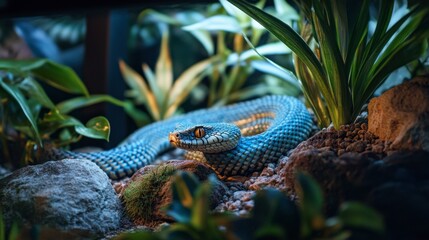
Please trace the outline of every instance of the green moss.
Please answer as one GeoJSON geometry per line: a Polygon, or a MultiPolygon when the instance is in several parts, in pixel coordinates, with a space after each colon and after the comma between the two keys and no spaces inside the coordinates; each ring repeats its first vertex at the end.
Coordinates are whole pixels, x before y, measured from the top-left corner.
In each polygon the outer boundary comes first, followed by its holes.
{"type": "Polygon", "coordinates": [[[153,219],[153,212],[157,203],[159,203],[159,193],[162,188],[169,179],[175,172],[175,168],[170,165],[160,165],[145,174],[137,181],[132,182],[126,189],[123,196],[123,200],[125,207],[125,211],[130,218],[134,220],[140,220],[147,221],[153,219]]]}

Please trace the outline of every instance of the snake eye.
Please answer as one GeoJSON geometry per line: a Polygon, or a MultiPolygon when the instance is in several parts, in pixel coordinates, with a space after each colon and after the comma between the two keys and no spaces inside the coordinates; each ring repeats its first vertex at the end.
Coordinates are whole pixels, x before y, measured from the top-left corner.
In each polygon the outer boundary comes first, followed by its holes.
{"type": "Polygon", "coordinates": [[[201,138],[205,136],[205,131],[203,127],[197,127],[196,129],[195,127],[194,134],[196,138],[201,138]]]}

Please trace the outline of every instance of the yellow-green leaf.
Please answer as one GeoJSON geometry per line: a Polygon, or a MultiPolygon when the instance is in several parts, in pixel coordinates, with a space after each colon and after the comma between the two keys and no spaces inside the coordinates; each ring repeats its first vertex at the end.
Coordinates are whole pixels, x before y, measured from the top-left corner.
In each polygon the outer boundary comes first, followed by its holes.
{"type": "Polygon", "coordinates": [[[162,37],[161,47],[159,56],[156,64],[156,68],[155,72],[156,76],[156,80],[159,88],[162,90],[163,94],[167,94],[170,89],[172,85],[173,79],[173,75],[172,62],[169,50],[168,41],[169,37],[168,36],[168,32],[165,32],[162,37]]]}
{"type": "Polygon", "coordinates": [[[138,89],[138,90],[146,100],[146,102],[145,103],[151,113],[152,117],[156,120],[160,120],[160,112],[159,107],[157,104],[155,97],[151,91],[149,90],[147,85],[142,76],[140,75],[128,66],[124,61],[120,60],[119,62],[119,66],[122,74],[125,80],[130,87],[134,89],[138,89]]]}

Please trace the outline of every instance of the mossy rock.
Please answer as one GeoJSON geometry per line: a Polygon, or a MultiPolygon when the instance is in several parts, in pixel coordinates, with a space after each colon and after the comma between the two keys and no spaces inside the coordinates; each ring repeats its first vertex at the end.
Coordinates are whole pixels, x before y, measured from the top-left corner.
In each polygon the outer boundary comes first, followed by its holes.
{"type": "MultiPolygon", "coordinates": [[[[122,200],[124,204],[124,209],[129,218],[136,224],[154,227],[161,223],[174,221],[171,217],[167,216],[164,210],[172,201],[172,192],[171,187],[176,171],[185,171],[194,173],[200,181],[206,180],[208,176],[215,173],[210,168],[200,162],[188,160],[174,160],[158,165],[150,165],[139,171],[137,175],[133,176],[130,182],[125,188],[122,193],[122,200]]],[[[212,209],[216,206],[225,193],[226,187],[219,182],[214,188],[213,194],[210,198],[212,209]]]]}

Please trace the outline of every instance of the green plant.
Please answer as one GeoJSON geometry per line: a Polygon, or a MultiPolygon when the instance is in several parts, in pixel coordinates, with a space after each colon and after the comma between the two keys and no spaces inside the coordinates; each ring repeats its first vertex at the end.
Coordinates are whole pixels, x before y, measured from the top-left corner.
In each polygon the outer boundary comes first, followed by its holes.
{"type": "Polygon", "coordinates": [[[393,23],[392,18],[395,1],[385,0],[380,1],[378,20],[374,33],[370,36],[368,29],[370,0],[359,2],[337,0],[329,2],[316,0],[295,0],[303,17],[300,25],[301,29],[301,36],[289,26],[280,20],[243,0],[228,0],[263,26],[293,51],[295,55],[295,67],[296,73],[301,82],[304,94],[308,103],[315,113],[321,126],[327,126],[332,122],[337,129],[341,124],[349,123],[354,120],[376,89],[388,76],[394,70],[420,57],[427,48],[427,40],[429,33],[427,26],[429,6],[411,5],[409,12],[393,23]]]}
{"type": "Polygon", "coordinates": [[[192,90],[201,80],[205,75],[206,70],[215,60],[215,58],[210,58],[199,62],[190,67],[186,70],[173,82],[173,68],[168,45],[168,35],[166,32],[163,36],[159,55],[154,73],[147,64],[143,64],[143,68],[148,84],[142,76],[133,70],[122,60],[119,61],[119,66],[124,79],[131,89],[126,94],[126,96],[134,99],[135,105],[143,104],[149,113],[150,117],[142,113],[134,119],[139,119],[138,125],[143,125],[153,121],[157,121],[168,118],[176,114],[179,107],[186,99],[192,90]]]}
{"type": "Polygon", "coordinates": [[[8,232],[3,216],[3,212],[0,208],[0,240],[14,240],[18,238],[19,232],[19,227],[17,223],[15,221],[12,225],[8,232]]]}
{"type": "MultiPolygon", "coordinates": [[[[251,44],[255,46],[260,54],[273,56],[282,55],[291,55],[290,49],[266,36],[266,30],[246,15],[240,11],[236,11],[230,3],[222,0],[219,4],[212,4],[208,6],[206,11],[188,11],[174,16],[152,10],[145,10],[139,15],[139,19],[155,19],[186,31],[194,36],[204,48],[209,56],[218,56],[217,61],[212,64],[207,75],[207,82],[208,87],[207,94],[207,106],[221,105],[268,94],[278,94],[299,95],[299,89],[298,82],[288,74],[269,64],[265,61],[248,46],[244,40],[241,32],[246,32],[249,36],[251,44]]],[[[288,22],[298,19],[298,14],[285,0],[275,1],[275,8],[266,8],[288,22]]],[[[259,1],[258,6],[265,6],[265,1],[259,1]]]]}
{"type": "Polygon", "coordinates": [[[125,190],[122,198],[124,203],[124,209],[127,214],[131,219],[146,222],[150,222],[153,215],[154,207],[155,202],[157,202],[158,194],[161,189],[165,184],[168,179],[176,172],[173,166],[167,165],[160,165],[146,173],[147,174],[142,175],[140,179],[131,183],[125,190]]]}
{"type": "Polygon", "coordinates": [[[96,95],[90,96],[85,86],[73,70],[65,66],[43,59],[35,59],[33,60],[0,60],[0,95],[1,99],[0,112],[0,138],[2,146],[2,153],[5,159],[14,163],[18,162],[27,163],[35,160],[34,151],[43,149],[45,143],[58,147],[62,147],[77,141],[83,136],[98,139],[109,140],[110,126],[108,120],[101,116],[92,118],[85,124],[67,114],[78,108],[103,101],[107,101],[124,107],[125,103],[105,95],[96,95]],[[57,104],[53,103],[39,82],[40,81],[66,93],[82,95],[57,104]]]}
{"type": "Polygon", "coordinates": [[[200,185],[195,177],[186,172],[180,172],[173,185],[173,200],[166,212],[178,222],[163,228],[158,232],[153,233],[145,232],[129,233],[120,235],[117,239],[245,239],[329,239],[336,240],[347,239],[359,233],[366,239],[379,239],[383,234],[384,226],[381,216],[368,207],[356,202],[347,202],[342,205],[337,216],[325,218],[323,214],[323,195],[317,183],[308,175],[300,174],[296,177],[300,185],[299,198],[299,204],[297,205],[281,192],[273,189],[258,191],[254,199],[255,205],[247,217],[239,217],[226,213],[209,213],[209,200],[210,190],[215,181],[213,177],[200,185]]]}
{"type": "MultiPolygon", "coordinates": [[[[221,57],[223,61],[213,67],[209,78],[208,105],[221,105],[267,94],[282,94],[297,95],[299,92],[299,87],[295,78],[291,79],[289,75],[271,66],[250,48],[256,46],[258,53],[265,56],[270,55],[276,56],[282,54],[290,55],[291,51],[279,42],[272,39],[266,40],[262,38],[267,31],[241,11],[237,11],[231,4],[224,0],[220,0],[221,8],[216,11],[213,15],[197,23],[182,27],[186,30],[193,32],[195,31],[216,32],[216,43],[205,40],[205,45],[208,45],[217,50],[215,54],[221,57]],[[262,74],[261,81],[256,82],[256,84],[249,84],[249,79],[256,70],[262,74]],[[249,35],[249,45],[242,36],[243,32],[249,35]],[[284,85],[280,89],[279,85],[284,85]]],[[[267,10],[282,18],[282,21],[290,22],[298,19],[298,15],[294,9],[284,1],[275,1],[275,8],[267,10]]],[[[256,4],[261,8],[265,5],[265,1],[260,1],[256,4]]]]}

